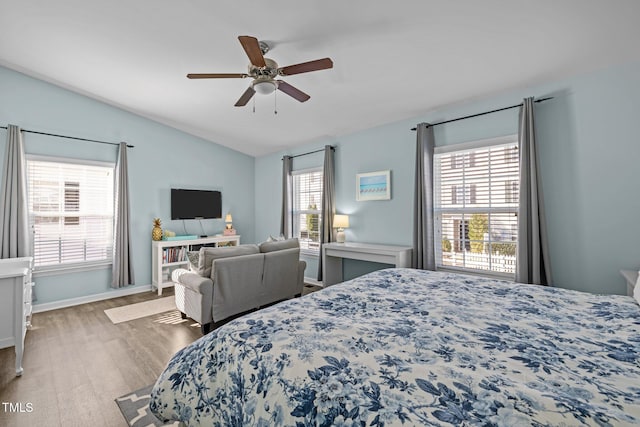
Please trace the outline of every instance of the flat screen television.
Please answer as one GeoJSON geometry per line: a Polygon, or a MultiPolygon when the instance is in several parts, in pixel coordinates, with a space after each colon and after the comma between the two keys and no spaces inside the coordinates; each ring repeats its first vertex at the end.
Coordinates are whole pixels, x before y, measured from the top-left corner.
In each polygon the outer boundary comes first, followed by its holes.
{"type": "Polygon", "coordinates": [[[198,219],[221,218],[222,214],[221,191],[205,190],[181,189],[171,189],[171,220],[190,219],[198,219]]]}

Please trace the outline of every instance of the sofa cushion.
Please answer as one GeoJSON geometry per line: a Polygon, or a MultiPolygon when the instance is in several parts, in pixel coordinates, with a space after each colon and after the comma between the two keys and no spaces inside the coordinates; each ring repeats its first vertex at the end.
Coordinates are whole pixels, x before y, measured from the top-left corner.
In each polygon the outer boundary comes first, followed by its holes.
{"type": "Polygon", "coordinates": [[[220,247],[204,247],[200,249],[198,268],[197,273],[203,277],[212,277],[212,264],[215,259],[254,254],[259,253],[259,249],[257,245],[253,244],[242,244],[244,245],[220,247]]]}
{"type": "Polygon", "coordinates": [[[265,253],[282,250],[286,249],[299,248],[299,242],[297,238],[290,239],[278,241],[270,241],[264,242],[260,244],[259,249],[261,253],[265,253]]]}
{"type": "Polygon", "coordinates": [[[263,289],[264,254],[257,253],[249,255],[223,258],[214,260],[212,268],[213,292],[212,315],[215,322],[239,313],[259,307],[261,303],[261,296],[263,289]]]}
{"type": "Polygon", "coordinates": [[[265,253],[263,283],[262,289],[264,301],[266,303],[288,298],[301,293],[304,285],[303,280],[299,280],[299,248],[292,248],[265,253]]]}

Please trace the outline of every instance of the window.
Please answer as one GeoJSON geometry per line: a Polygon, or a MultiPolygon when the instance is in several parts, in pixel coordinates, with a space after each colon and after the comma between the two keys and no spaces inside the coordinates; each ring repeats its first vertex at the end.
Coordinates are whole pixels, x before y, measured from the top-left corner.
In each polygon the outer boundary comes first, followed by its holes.
{"type": "Polygon", "coordinates": [[[452,154],[450,158],[451,164],[451,169],[455,169],[462,168],[466,165],[471,168],[475,167],[475,152],[471,152],[467,154],[452,154]]]}
{"type": "Polygon", "coordinates": [[[460,185],[451,185],[451,204],[463,205],[464,204],[476,204],[476,195],[477,193],[476,184],[471,184],[467,187],[460,185]]]}
{"type": "MultiPolygon", "coordinates": [[[[80,204],[79,198],[80,194],[79,188],[80,186],[79,182],[65,182],[64,187],[64,210],[67,212],[79,212],[80,204]]],[[[64,219],[64,225],[79,225],[79,217],[65,216],[64,219]]]]}
{"type": "Polygon", "coordinates": [[[308,169],[299,171],[293,172],[293,236],[298,238],[300,242],[301,252],[312,255],[319,255],[320,239],[320,227],[322,207],[322,188],[323,174],[322,169],[308,169]]]}
{"type": "Polygon", "coordinates": [[[519,178],[518,149],[517,136],[467,144],[458,149],[447,147],[437,148],[434,158],[435,167],[434,180],[434,198],[436,238],[436,265],[440,268],[461,270],[469,272],[488,272],[511,276],[515,276],[516,257],[519,178]]]}
{"type": "Polygon", "coordinates": [[[34,266],[47,269],[78,264],[111,262],[113,241],[114,197],[114,164],[31,156],[27,156],[27,163],[29,217],[33,232],[34,266]]]}
{"type": "Polygon", "coordinates": [[[518,147],[516,146],[508,146],[504,148],[505,163],[509,163],[518,162],[519,160],[519,154],[518,147]]]}
{"type": "Polygon", "coordinates": [[[450,156],[450,159],[451,169],[458,169],[463,167],[464,157],[463,155],[459,155],[453,154],[455,155],[450,156]]]}
{"type": "Polygon", "coordinates": [[[505,203],[518,203],[519,193],[519,182],[514,180],[505,181],[505,203]]]}

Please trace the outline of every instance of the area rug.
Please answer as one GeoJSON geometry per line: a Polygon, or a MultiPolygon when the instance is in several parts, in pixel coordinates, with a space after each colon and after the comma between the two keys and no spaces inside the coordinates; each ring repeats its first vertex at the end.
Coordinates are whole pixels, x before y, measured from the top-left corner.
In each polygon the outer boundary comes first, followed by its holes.
{"type": "Polygon", "coordinates": [[[104,310],[105,313],[114,324],[120,323],[140,318],[162,313],[176,309],[174,298],[175,297],[171,296],[152,300],[104,310]]]}
{"type": "Polygon", "coordinates": [[[177,426],[178,422],[168,424],[164,424],[152,414],[149,408],[150,394],[153,384],[127,394],[123,396],[116,398],[115,401],[121,411],[129,426],[136,427],[167,426],[177,426]]]}

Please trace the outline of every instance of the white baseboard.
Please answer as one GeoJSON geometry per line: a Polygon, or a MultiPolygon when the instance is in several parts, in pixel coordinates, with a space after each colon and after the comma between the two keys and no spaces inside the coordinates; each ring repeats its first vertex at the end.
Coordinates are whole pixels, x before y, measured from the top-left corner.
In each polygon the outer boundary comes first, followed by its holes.
{"type": "Polygon", "coordinates": [[[143,286],[138,286],[119,289],[115,289],[112,291],[63,300],[39,304],[34,304],[32,311],[33,313],[37,313],[64,308],[88,303],[110,299],[144,292],[148,292],[152,290],[152,285],[145,285],[143,286]]]}
{"type": "Polygon", "coordinates": [[[304,276],[304,283],[306,284],[323,287],[323,282],[317,280],[313,278],[304,276]]]}
{"type": "Polygon", "coordinates": [[[0,339],[0,349],[15,346],[15,339],[12,337],[7,337],[9,338],[0,339]]]}

